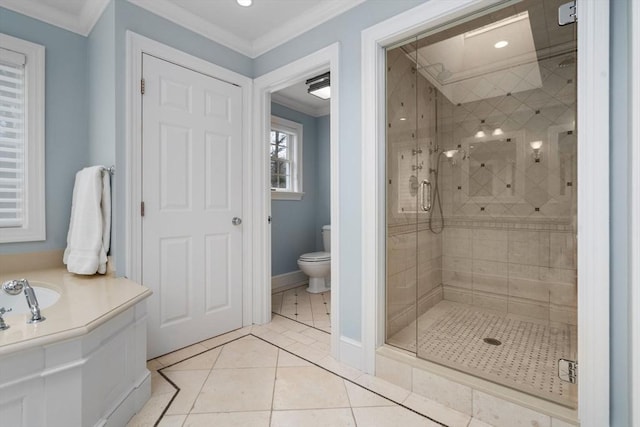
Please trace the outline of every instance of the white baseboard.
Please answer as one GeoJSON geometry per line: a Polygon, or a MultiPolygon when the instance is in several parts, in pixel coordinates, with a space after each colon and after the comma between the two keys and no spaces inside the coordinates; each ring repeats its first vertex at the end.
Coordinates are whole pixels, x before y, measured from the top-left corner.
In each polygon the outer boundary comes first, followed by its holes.
{"type": "Polygon", "coordinates": [[[359,370],[364,371],[364,355],[363,350],[362,343],[360,342],[344,336],[340,336],[340,362],[346,364],[359,370]]]}
{"type": "Polygon", "coordinates": [[[271,287],[272,285],[272,292],[279,292],[283,291],[308,283],[308,278],[302,271],[299,270],[291,272],[282,274],[276,276],[272,276],[271,287]]]}

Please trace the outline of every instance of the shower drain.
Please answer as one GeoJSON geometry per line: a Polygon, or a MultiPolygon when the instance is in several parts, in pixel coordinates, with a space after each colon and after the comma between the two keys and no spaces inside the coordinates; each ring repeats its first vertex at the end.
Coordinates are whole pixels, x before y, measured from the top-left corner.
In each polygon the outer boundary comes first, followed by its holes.
{"type": "Polygon", "coordinates": [[[502,344],[498,339],[492,338],[485,338],[482,340],[486,343],[491,345],[498,346],[502,344]]]}

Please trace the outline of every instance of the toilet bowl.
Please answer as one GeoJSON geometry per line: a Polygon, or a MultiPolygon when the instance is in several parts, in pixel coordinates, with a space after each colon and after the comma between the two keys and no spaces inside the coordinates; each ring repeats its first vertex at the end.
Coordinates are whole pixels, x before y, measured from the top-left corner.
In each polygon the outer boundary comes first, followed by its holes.
{"type": "Polygon", "coordinates": [[[330,243],[330,233],[331,229],[329,225],[322,226],[322,231],[324,248],[326,252],[315,252],[302,254],[297,261],[299,267],[302,272],[309,276],[309,285],[307,289],[308,293],[318,293],[325,292],[330,290],[331,264],[330,243]]]}

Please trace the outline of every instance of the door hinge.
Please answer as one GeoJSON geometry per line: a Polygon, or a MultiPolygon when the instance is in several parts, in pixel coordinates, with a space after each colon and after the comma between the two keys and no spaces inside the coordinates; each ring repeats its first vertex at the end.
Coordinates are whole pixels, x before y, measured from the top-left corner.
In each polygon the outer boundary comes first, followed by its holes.
{"type": "Polygon", "coordinates": [[[272,217],[269,215],[267,219],[268,220],[268,224],[271,224],[272,220],[272,217]]]}
{"type": "Polygon", "coordinates": [[[561,5],[558,10],[558,25],[562,26],[577,22],[577,8],[576,1],[572,1],[561,5]]]}
{"type": "Polygon", "coordinates": [[[579,362],[565,359],[559,359],[558,364],[558,375],[561,380],[575,384],[578,378],[578,363],[579,362]]]}
{"type": "Polygon", "coordinates": [[[145,80],[143,77],[141,80],[141,94],[144,95],[145,93],[145,80]]]}
{"type": "Polygon", "coordinates": [[[140,209],[141,215],[143,218],[145,215],[145,204],[143,200],[141,203],[140,209]]]}

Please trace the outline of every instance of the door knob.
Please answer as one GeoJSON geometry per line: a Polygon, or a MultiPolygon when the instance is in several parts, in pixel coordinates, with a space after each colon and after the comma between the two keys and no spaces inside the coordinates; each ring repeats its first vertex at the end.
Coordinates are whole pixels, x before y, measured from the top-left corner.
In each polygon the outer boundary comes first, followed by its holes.
{"type": "Polygon", "coordinates": [[[232,224],[238,226],[236,225],[240,225],[242,223],[242,219],[238,217],[234,217],[232,220],[232,224]]]}

